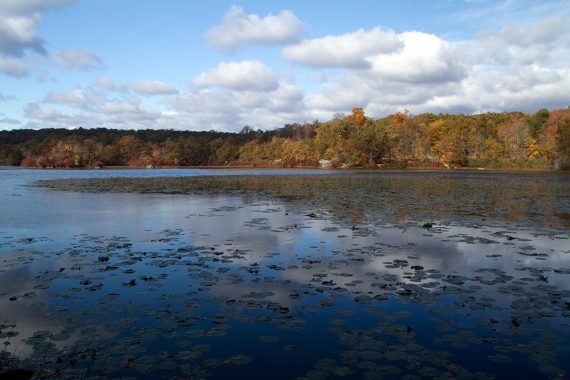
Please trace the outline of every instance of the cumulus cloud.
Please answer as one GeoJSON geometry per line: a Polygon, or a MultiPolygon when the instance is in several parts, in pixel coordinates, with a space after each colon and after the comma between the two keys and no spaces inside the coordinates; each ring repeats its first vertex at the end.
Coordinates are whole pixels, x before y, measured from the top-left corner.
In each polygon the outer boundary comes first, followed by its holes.
{"type": "Polygon", "coordinates": [[[0,53],[6,56],[20,57],[24,55],[25,50],[29,49],[42,54],[46,52],[43,45],[43,41],[35,35],[38,23],[41,18],[37,12],[33,14],[24,16],[16,15],[3,15],[0,19],[0,53]]]}
{"type": "Polygon", "coordinates": [[[37,35],[37,31],[41,18],[41,12],[46,11],[52,8],[71,3],[73,1],[63,0],[2,0],[0,3],[0,71],[10,76],[22,77],[28,74],[22,59],[27,52],[35,52],[43,55],[46,54],[45,42],[37,35]]]}
{"type": "Polygon", "coordinates": [[[79,50],[70,50],[54,53],[52,56],[53,61],[59,66],[68,69],[83,70],[85,71],[102,68],[103,64],[102,60],[90,51],[86,49],[81,49],[79,50]]]}
{"type": "Polygon", "coordinates": [[[248,90],[249,91],[270,91],[275,90],[278,86],[276,75],[271,69],[256,59],[236,62],[220,62],[216,68],[202,73],[193,78],[192,84],[197,87],[209,87],[211,86],[227,88],[240,91],[248,90]]]}
{"type": "Polygon", "coordinates": [[[74,89],[69,91],[59,92],[52,91],[47,94],[44,99],[45,102],[50,103],[60,104],[74,106],[85,106],[87,103],[87,97],[82,89],[74,89]]]}
{"type": "Polygon", "coordinates": [[[107,77],[100,77],[95,85],[84,88],[79,87],[65,91],[51,91],[44,97],[43,101],[28,104],[25,110],[25,116],[32,121],[31,125],[46,127],[75,127],[79,126],[94,127],[104,126],[111,128],[136,129],[162,128],[161,119],[164,113],[158,107],[144,104],[138,95],[172,95],[178,93],[174,88],[163,82],[145,80],[130,82],[123,84],[117,84],[107,77]]]}
{"type": "Polygon", "coordinates": [[[454,94],[461,88],[459,83],[452,82],[434,83],[420,83],[412,85],[372,78],[369,73],[358,72],[354,71],[338,78],[334,85],[328,87],[310,96],[306,100],[307,107],[314,112],[314,117],[321,119],[330,119],[336,112],[346,112],[355,107],[364,107],[367,113],[375,117],[383,116],[406,109],[417,112],[422,105],[434,97],[454,94]]]}
{"type": "MultiPolygon", "coordinates": [[[[485,30],[470,40],[449,41],[435,35],[414,31],[397,34],[397,38],[401,41],[401,48],[388,53],[363,54],[362,59],[370,63],[369,67],[349,66],[338,76],[307,97],[304,101],[312,116],[327,120],[337,112],[346,112],[353,107],[362,106],[370,116],[379,117],[401,110],[408,109],[415,113],[430,112],[460,112],[465,113],[510,111],[519,110],[533,112],[544,106],[551,109],[565,107],[570,103],[570,71],[567,64],[570,60],[570,26],[559,16],[542,19],[530,25],[509,25],[496,30],[485,30]]],[[[323,68],[339,66],[334,57],[328,57],[328,62],[318,63],[323,68]]],[[[310,62],[304,62],[307,66],[316,67],[310,62]]]]}
{"type": "Polygon", "coordinates": [[[148,80],[135,81],[122,84],[114,83],[109,77],[99,77],[94,85],[83,87],[78,87],[64,91],[54,91],[48,92],[41,102],[32,102],[25,107],[24,114],[28,121],[27,127],[35,128],[58,127],[72,128],[80,126],[87,127],[102,127],[128,129],[134,129],[173,128],[162,123],[167,111],[161,108],[159,104],[145,103],[139,95],[155,95],[160,94],[170,96],[178,94],[174,88],[163,82],[148,80]]]}
{"type": "Polygon", "coordinates": [[[197,130],[208,130],[212,129],[237,132],[246,124],[255,128],[268,129],[280,127],[287,123],[303,121],[306,117],[306,108],[304,102],[304,92],[302,88],[290,83],[279,83],[278,87],[271,91],[266,92],[252,91],[238,91],[225,88],[194,90],[173,98],[169,103],[172,111],[165,118],[166,124],[180,128],[187,128],[197,130]]]}
{"type": "Polygon", "coordinates": [[[364,107],[370,115],[379,117],[404,109],[418,110],[432,98],[450,96],[461,90],[461,81],[468,77],[471,67],[464,55],[454,44],[435,35],[413,31],[398,34],[378,27],[369,31],[359,30],[351,33],[308,40],[283,49],[283,57],[307,66],[317,68],[344,68],[340,75],[306,98],[305,103],[311,118],[328,119],[338,112],[345,112],[354,107],[364,107]]]}
{"type": "Polygon", "coordinates": [[[116,83],[106,76],[97,77],[97,85],[101,88],[108,91],[119,93],[126,93],[133,92],[139,95],[145,96],[162,95],[173,95],[178,94],[178,90],[173,86],[164,82],[153,80],[143,80],[133,81],[123,84],[116,83]]]}
{"type": "Polygon", "coordinates": [[[314,67],[361,68],[366,68],[370,67],[370,62],[366,59],[374,54],[383,53],[391,53],[396,51],[402,47],[402,42],[398,37],[396,33],[390,30],[386,30],[376,27],[369,31],[358,29],[357,31],[336,36],[331,35],[320,38],[305,40],[296,45],[285,47],[283,50],[283,55],[286,59],[306,65],[314,67]]]}
{"type": "Polygon", "coordinates": [[[127,83],[127,87],[141,95],[167,95],[178,94],[178,90],[174,87],[166,83],[158,81],[148,80],[143,80],[139,81],[135,81],[127,83]]]}
{"type": "Polygon", "coordinates": [[[27,49],[40,53],[45,53],[44,43],[41,38],[37,36],[37,31],[38,25],[41,20],[41,12],[51,8],[71,3],[71,1],[65,0],[4,0],[0,2],[0,55],[16,57],[22,57],[27,49]]]}
{"type": "Polygon", "coordinates": [[[96,91],[85,92],[79,93],[80,89],[65,93],[54,93],[47,97],[43,103],[29,103],[24,110],[25,117],[31,120],[30,125],[37,127],[62,127],[71,128],[80,126],[89,127],[102,127],[128,129],[144,129],[161,127],[158,122],[161,116],[161,111],[152,107],[143,105],[138,98],[130,97],[111,97],[96,91]],[[60,108],[61,104],[68,107],[64,109],[60,108]]]}
{"type": "Polygon", "coordinates": [[[499,32],[489,31],[484,31],[479,34],[477,39],[467,42],[466,48],[472,51],[471,58],[478,63],[492,65],[526,65],[539,63],[545,65],[563,67],[567,66],[570,43],[570,25],[560,16],[546,18],[530,26],[524,27],[513,25],[505,26],[499,32]]]}
{"type": "Polygon", "coordinates": [[[238,90],[226,87],[193,88],[182,94],[164,95],[160,102],[150,103],[129,88],[134,82],[123,84],[117,84],[105,77],[100,77],[95,85],[83,88],[76,88],[65,91],[52,91],[45,96],[42,101],[28,104],[25,110],[25,117],[29,119],[28,127],[98,127],[144,129],[149,128],[158,129],[165,128],[169,129],[239,131],[247,124],[255,128],[266,129],[280,127],[285,123],[291,123],[305,120],[306,112],[303,89],[291,83],[285,82],[278,83],[274,89],[266,91],[238,90]]]}
{"type": "Polygon", "coordinates": [[[453,81],[466,76],[467,68],[458,55],[454,52],[450,43],[434,35],[420,32],[407,32],[399,34],[377,27],[368,32],[361,29],[354,32],[336,36],[328,36],[321,38],[304,41],[297,45],[290,46],[283,49],[283,56],[288,59],[308,66],[325,68],[369,69],[377,77],[387,78],[392,81],[423,82],[453,81]]]}
{"type": "Polygon", "coordinates": [[[217,49],[232,51],[241,46],[252,44],[278,44],[285,43],[297,40],[303,32],[304,26],[294,13],[288,10],[284,10],[276,15],[269,14],[265,17],[261,17],[255,14],[246,14],[242,8],[234,5],[226,13],[221,24],[215,26],[207,31],[206,38],[209,44],[217,49]]]}
{"type": "MultiPolygon", "coordinates": [[[[570,28],[562,16],[544,18],[530,25],[524,23],[483,31],[469,39],[459,41],[432,34],[415,31],[398,33],[380,27],[301,41],[283,49],[283,57],[301,65],[294,65],[289,74],[276,73],[272,68],[257,60],[222,62],[216,66],[195,76],[189,89],[180,93],[170,84],[152,80],[145,80],[117,83],[108,77],[100,76],[94,86],[48,93],[41,102],[29,104],[25,111],[31,125],[75,127],[79,125],[92,127],[103,126],[118,128],[172,128],[176,129],[238,131],[245,125],[263,129],[280,127],[287,123],[330,119],[337,112],[349,112],[352,107],[364,107],[369,116],[380,117],[408,108],[412,113],[433,112],[469,113],[519,110],[533,112],[542,107],[558,108],[570,105],[570,68],[570,28]],[[295,84],[295,78],[306,78],[310,76],[322,78],[302,86],[295,84]],[[146,95],[161,95],[157,99],[146,95]]],[[[0,55],[0,71],[13,64],[12,72],[18,74],[18,57],[0,55]]],[[[252,37],[244,38],[240,37],[223,46],[235,48],[245,43],[261,42],[252,37]]],[[[252,18],[236,6],[235,13],[246,19],[252,18]]],[[[252,24],[264,25],[263,18],[254,15],[252,24]]]]}
{"type": "Polygon", "coordinates": [[[455,112],[459,109],[468,109],[470,113],[498,112],[503,111],[516,111],[520,110],[534,112],[539,108],[545,107],[550,109],[564,107],[570,104],[570,95],[566,89],[570,87],[570,70],[564,69],[541,68],[530,66],[531,67],[514,68],[502,70],[473,72],[461,83],[461,90],[446,96],[431,98],[422,105],[423,110],[432,109],[455,112]]]}
{"type": "Polygon", "coordinates": [[[52,123],[60,123],[65,125],[74,126],[69,124],[72,118],[62,112],[58,111],[53,108],[49,107],[36,103],[29,103],[24,110],[24,114],[27,118],[40,120],[45,122],[52,123]]]}
{"type": "Polygon", "coordinates": [[[97,85],[106,90],[114,92],[127,92],[128,90],[127,86],[118,84],[112,81],[112,79],[108,77],[104,76],[101,76],[97,78],[97,85]]]}
{"type": "Polygon", "coordinates": [[[390,54],[381,54],[372,58],[372,73],[387,80],[414,83],[422,83],[456,81],[467,76],[468,68],[466,64],[453,48],[450,43],[434,35],[420,32],[406,32],[399,35],[404,47],[400,51],[390,54]]]}

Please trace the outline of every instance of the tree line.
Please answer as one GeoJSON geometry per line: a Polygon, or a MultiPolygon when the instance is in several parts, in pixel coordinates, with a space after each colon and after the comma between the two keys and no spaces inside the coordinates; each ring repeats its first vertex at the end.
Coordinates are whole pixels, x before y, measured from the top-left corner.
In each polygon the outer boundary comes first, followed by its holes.
{"type": "Polygon", "coordinates": [[[428,113],[413,115],[406,111],[377,119],[366,116],[362,108],[354,108],[349,115],[338,114],[330,121],[299,124],[288,124],[281,128],[267,131],[255,130],[246,125],[239,133],[178,131],[172,130],[121,130],[101,128],[93,129],[52,129],[0,131],[0,165],[17,165],[30,167],[57,168],[119,166],[143,167],[148,166],[235,166],[258,167],[383,167],[478,167],[511,168],[570,168],[570,108],[552,110],[542,109],[533,114],[518,112],[489,113],[472,115],[428,113]]]}

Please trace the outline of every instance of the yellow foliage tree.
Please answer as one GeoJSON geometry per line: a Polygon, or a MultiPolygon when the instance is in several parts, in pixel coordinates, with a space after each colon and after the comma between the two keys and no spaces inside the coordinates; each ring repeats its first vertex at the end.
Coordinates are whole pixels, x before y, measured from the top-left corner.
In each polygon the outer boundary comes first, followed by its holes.
{"type": "Polygon", "coordinates": [[[353,112],[347,118],[354,124],[360,127],[364,126],[364,125],[366,121],[366,117],[363,108],[353,108],[351,112],[353,112]]]}

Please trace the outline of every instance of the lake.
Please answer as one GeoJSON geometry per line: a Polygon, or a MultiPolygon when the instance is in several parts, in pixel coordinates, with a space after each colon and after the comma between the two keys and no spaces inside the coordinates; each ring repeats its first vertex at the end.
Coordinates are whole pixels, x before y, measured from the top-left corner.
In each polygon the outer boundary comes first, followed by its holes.
{"type": "Polygon", "coordinates": [[[570,371],[570,207],[570,174],[543,172],[187,169],[149,170],[41,170],[0,167],[0,373],[24,369],[41,378],[174,378],[255,379],[514,378],[567,378],[570,371]]]}

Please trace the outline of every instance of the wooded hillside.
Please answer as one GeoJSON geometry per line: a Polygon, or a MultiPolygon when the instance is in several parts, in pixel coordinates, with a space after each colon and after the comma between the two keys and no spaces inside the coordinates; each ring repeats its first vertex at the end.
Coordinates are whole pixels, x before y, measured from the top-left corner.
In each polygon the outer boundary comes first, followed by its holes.
{"type": "Polygon", "coordinates": [[[239,133],[199,132],[164,130],[64,129],[49,129],[0,131],[0,164],[41,167],[148,166],[189,166],[222,165],[268,167],[315,167],[323,164],[335,167],[425,167],[478,166],[512,168],[562,168],[570,166],[570,108],[551,111],[542,108],[534,115],[518,112],[469,115],[397,113],[384,118],[374,119],[366,116],[361,108],[354,108],[349,116],[340,115],[329,121],[286,125],[282,128],[269,131],[254,130],[246,126],[239,133]]]}

